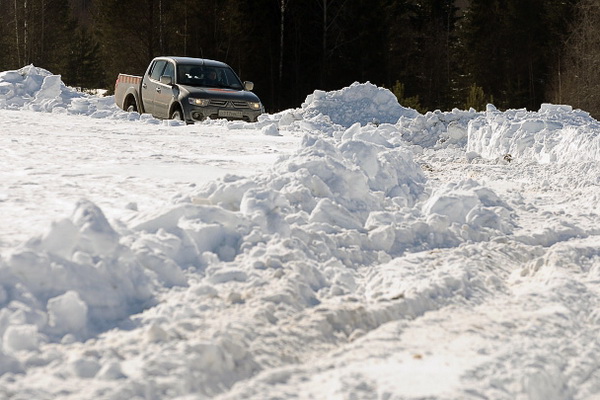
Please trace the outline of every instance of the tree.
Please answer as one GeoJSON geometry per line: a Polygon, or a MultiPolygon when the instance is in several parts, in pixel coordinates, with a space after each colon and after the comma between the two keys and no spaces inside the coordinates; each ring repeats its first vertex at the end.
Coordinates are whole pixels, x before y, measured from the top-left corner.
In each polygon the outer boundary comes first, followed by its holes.
{"type": "Polygon", "coordinates": [[[417,38],[418,44],[417,61],[420,72],[419,77],[423,102],[431,109],[438,108],[444,109],[451,108],[454,78],[460,71],[458,64],[458,54],[456,48],[457,36],[456,38],[457,10],[453,0],[433,0],[421,3],[417,9],[415,24],[417,31],[417,38]]]}
{"type": "Polygon", "coordinates": [[[467,63],[466,70],[472,83],[482,87],[485,92],[491,94],[498,102],[497,106],[504,107],[538,109],[540,104],[545,98],[545,88],[550,81],[551,67],[555,55],[554,48],[560,47],[560,39],[565,29],[564,20],[558,16],[569,16],[573,1],[561,0],[472,0],[462,29],[463,53],[467,63]]]}
{"type": "Polygon", "coordinates": [[[85,27],[79,27],[71,41],[71,47],[70,52],[65,59],[64,70],[68,72],[62,77],[66,84],[86,89],[104,88],[107,84],[100,53],[100,46],[91,33],[85,27]]]}
{"type": "Polygon", "coordinates": [[[159,55],[162,29],[160,25],[163,20],[163,15],[169,12],[162,0],[95,0],[91,13],[94,21],[92,30],[100,45],[101,56],[104,61],[105,74],[109,77],[116,77],[119,72],[143,75],[150,60],[157,55],[159,55]]]}
{"type": "Polygon", "coordinates": [[[416,110],[421,113],[426,113],[424,112],[428,111],[421,106],[419,96],[407,97],[405,95],[405,86],[401,82],[397,81],[392,88],[392,91],[396,97],[398,101],[402,106],[412,108],[416,110]]]}
{"type": "Polygon", "coordinates": [[[315,0],[320,10],[322,24],[321,29],[321,41],[320,86],[324,88],[329,75],[331,60],[334,58],[339,47],[343,46],[349,39],[345,34],[343,27],[344,12],[347,12],[347,0],[315,0]]]}
{"type": "Polygon", "coordinates": [[[280,9],[280,39],[279,43],[280,51],[279,62],[278,75],[279,85],[281,86],[283,78],[284,42],[285,44],[285,15],[287,4],[289,0],[278,0],[280,9]]]}
{"type": "Polygon", "coordinates": [[[473,108],[477,111],[485,111],[487,103],[493,103],[493,97],[488,99],[481,87],[475,85],[471,85],[467,99],[464,108],[467,109],[473,108]]]}
{"type": "Polygon", "coordinates": [[[451,108],[464,100],[464,95],[455,93],[464,69],[460,62],[463,55],[460,51],[457,29],[460,19],[460,15],[452,0],[431,0],[427,1],[409,0],[396,1],[390,0],[384,2],[384,24],[387,30],[387,36],[385,42],[388,47],[386,58],[388,59],[386,86],[390,86],[395,81],[404,82],[406,92],[414,96],[418,96],[423,107],[427,109],[442,109],[451,108]]]}
{"type": "Polygon", "coordinates": [[[18,68],[28,64],[34,64],[49,69],[57,68],[62,57],[66,54],[69,43],[67,39],[73,26],[68,4],[57,0],[0,0],[0,7],[3,11],[0,16],[0,64],[5,68],[18,68]]]}
{"type": "Polygon", "coordinates": [[[554,102],[569,104],[587,111],[596,118],[600,118],[600,76],[598,72],[600,68],[600,3],[595,0],[581,0],[576,7],[576,13],[570,36],[564,42],[563,54],[558,55],[556,72],[550,93],[554,102]]]}

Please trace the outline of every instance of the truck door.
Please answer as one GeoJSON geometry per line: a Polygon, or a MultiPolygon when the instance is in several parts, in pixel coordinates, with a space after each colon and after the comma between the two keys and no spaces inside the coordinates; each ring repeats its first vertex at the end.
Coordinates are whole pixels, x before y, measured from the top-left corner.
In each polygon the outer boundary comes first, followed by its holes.
{"type": "Polygon", "coordinates": [[[148,75],[144,76],[142,83],[142,92],[141,96],[145,112],[150,113],[156,116],[155,103],[154,103],[159,83],[159,79],[162,74],[167,63],[167,60],[156,60],[149,70],[148,75]]]}
{"type": "MultiPolygon", "coordinates": [[[[170,118],[169,111],[172,100],[174,96],[173,93],[174,85],[166,85],[158,81],[156,87],[156,92],[154,96],[154,116],[161,118],[170,118]]],[[[173,63],[167,62],[161,76],[168,76],[171,78],[171,82],[175,83],[175,67],[173,63]]]]}

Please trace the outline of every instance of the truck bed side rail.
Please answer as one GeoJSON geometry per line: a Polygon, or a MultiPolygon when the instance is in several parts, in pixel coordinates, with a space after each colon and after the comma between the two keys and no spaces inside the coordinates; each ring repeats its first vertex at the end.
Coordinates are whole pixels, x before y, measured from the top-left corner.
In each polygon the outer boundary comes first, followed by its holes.
{"type": "Polygon", "coordinates": [[[124,74],[119,74],[117,79],[116,84],[124,83],[133,84],[139,85],[141,82],[142,78],[143,77],[139,76],[124,74]]]}

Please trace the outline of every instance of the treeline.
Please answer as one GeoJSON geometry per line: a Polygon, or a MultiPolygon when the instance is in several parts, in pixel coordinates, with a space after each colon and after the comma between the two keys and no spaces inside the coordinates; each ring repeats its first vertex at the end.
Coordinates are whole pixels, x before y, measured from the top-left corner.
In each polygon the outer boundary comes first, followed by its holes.
{"type": "Polygon", "coordinates": [[[67,84],[84,88],[112,88],[118,72],[142,74],[151,58],[158,55],[179,55],[210,58],[227,62],[246,80],[254,80],[257,93],[271,112],[298,106],[314,89],[328,90],[339,89],[356,81],[373,83],[393,90],[402,104],[421,110],[483,107],[490,101],[500,108],[520,108],[537,109],[542,102],[566,103],[600,116],[598,67],[600,63],[600,0],[199,0],[0,0],[0,70],[16,69],[32,63],[61,75],[67,84]]]}

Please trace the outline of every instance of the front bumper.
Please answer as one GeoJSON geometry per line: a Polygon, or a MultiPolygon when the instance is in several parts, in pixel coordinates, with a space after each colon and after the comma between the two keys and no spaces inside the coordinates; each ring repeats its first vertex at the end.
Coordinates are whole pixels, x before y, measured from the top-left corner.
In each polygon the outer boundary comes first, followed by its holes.
{"type": "Polygon", "coordinates": [[[230,104],[224,107],[211,106],[202,107],[189,104],[184,105],[184,111],[187,121],[201,121],[208,118],[213,119],[242,120],[249,122],[256,122],[259,115],[263,114],[265,109],[253,110],[247,107],[235,107],[230,104]]]}

